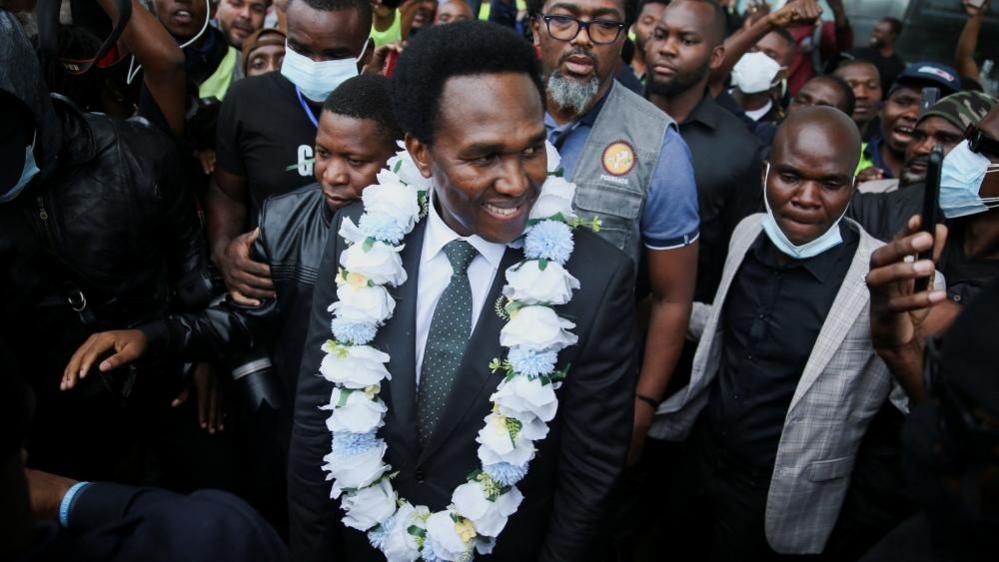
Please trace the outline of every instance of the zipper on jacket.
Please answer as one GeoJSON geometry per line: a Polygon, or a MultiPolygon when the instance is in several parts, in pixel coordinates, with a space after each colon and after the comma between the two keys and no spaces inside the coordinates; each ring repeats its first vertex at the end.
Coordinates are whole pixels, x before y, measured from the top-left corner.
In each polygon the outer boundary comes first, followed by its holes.
{"type": "Polygon", "coordinates": [[[49,216],[45,206],[43,195],[38,195],[36,198],[38,209],[38,217],[41,222],[41,226],[43,231],[50,250],[55,251],[55,246],[54,241],[50,231],[48,222],[49,216]]]}

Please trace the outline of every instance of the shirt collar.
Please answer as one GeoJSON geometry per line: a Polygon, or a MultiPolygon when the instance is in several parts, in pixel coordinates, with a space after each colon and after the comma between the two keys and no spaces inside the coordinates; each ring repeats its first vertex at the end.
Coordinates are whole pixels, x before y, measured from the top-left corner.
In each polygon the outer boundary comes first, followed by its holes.
{"type": "Polygon", "coordinates": [[[702,123],[712,129],[717,129],[719,117],[717,111],[725,111],[710,95],[707,91],[692,111],[684,123],[695,121],[702,123]]]}
{"type": "Polygon", "coordinates": [[[762,232],[754,244],[752,250],[756,259],[768,267],[775,269],[792,269],[798,267],[802,267],[816,279],[819,283],[823,283],[833,272],[836,265],[843,256],[843,251],[851,246],[854,239],[859,236],[847,224],[845,220],[841,220],[838,227],[844,242],[816,256],[802,260],[793,260],[786,265],[780,265],[777,259],[778,249],[772,243],[766,233],[762,232]]]}
{"type": "Polygon", "coordinates": [[[766,104],[762,107],[758,109],[754,110],[745,110],[746,115],[750,117],[754,121],[758,122],[770,112],[773,107],[773,100],[768,100],[766,104]]]}
{"type": "Polygon", "coordinates": [[[428,213],[428,222],[423,251],[423,262],[425,263],[435,258],[442,250],[446,244],[456,239],[463,239],[474,247],[493,269],[498,269],[507,245],[490,242],[477,235],[462,237],[452,230],[444,221],[437,212],[432,189],[428,213]]]}
{"type": "Polygon", "coordinates": [[[562,125],[559,125],[546,111],[545,118],[545,123],[548,128],[557,130],[574,129],[579,126],[593,127],[606,101],[616,84],[612,84],[608,92],[595,103],[583,116],[576,120],[562,125]]]}

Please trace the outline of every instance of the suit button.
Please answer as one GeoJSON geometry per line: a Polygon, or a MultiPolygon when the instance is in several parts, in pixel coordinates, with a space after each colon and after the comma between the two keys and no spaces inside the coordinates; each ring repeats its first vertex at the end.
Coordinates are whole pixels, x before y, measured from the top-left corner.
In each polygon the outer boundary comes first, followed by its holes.
{"type": "Polygon", "coordinates": [[[425,474],[423,470],[418,468],[415,472],[415,478],[417,482],[421,484],[425,482],[425,474]]]}

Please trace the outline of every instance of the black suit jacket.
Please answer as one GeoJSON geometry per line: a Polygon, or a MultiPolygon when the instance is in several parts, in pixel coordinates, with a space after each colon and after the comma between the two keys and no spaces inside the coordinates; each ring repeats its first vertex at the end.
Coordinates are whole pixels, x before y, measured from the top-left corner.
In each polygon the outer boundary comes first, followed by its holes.
{"type": "MultiPolygon", "coordinates": [[[[560,315],[575,322],[579,343],[560,352],[558,368],[571,364],[568,377],[558,393],[560,404],[549,435],[541,444],[527,476],[518,486],[526,497],[498,540],[491,560],[581,560],[603,514],[606,500],[623,468],[631,434],[637,351],[633,267],[627,256],[592,233],[579,230],[575,238],[575,250],[567,267],[583,285],[570,303],[558,309],[560,315]]],[[[388,444],[387,460],[398,474],[393,483],[402,497],[436,511],[448,506],[452,492],[479,464],[475,439],[490,408],[489,398],[502,377],[488,370],[490,359],[504,356],[498,337],[504,322],[491,308],[505,282],[505,269],[524,257],[521,250],[507,249],[470,340],[448,405],[430,442],[421,450],[416,433],[415,336],[418,271],[426,221],[422,221],[406,239],[402,259],[409,281],[392,292],[397,302],[393,318],[380,331],[373,345],[389,354],[392,379],[381,391],[389,410],[380,434],[388,444]]],[[[333,387],[318,374],[322,343],[331,337],[327,306],[337,298],[333,275],[345,243],[339,236],[330,236],[313,296],[312,314],[300,373],[289,465],[289,503],[293,560],[330,560],[342,546],[345,561],[384,559],[359,531],[342,527],[339,507],[329,499],[330,486],[321,470],[322,457],[330,451],[330,435],[324,423],[328,414],[317,407],[328,402],[333,387]]],[[[343,209],[335,220],[335,233],[344,216],[358,217],[360,204],[343,209]]]]}

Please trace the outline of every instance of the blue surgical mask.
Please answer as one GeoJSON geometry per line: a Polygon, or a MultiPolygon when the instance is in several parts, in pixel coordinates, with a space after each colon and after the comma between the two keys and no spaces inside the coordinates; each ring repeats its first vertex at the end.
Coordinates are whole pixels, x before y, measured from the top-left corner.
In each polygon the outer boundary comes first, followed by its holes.
{"type": "Polygon", "coordinates": [[[4,193],[0,194],[0,203],[5,203],[13,200],[22,192],[39,171],[34,155],[35,138],[32,143],[25,148],[25,154],[24,163],[20,178],[13,187],[4,193]]]}
{"type": "Polygon", "coordinates": [[[984,212],[999,206],[999,197],[981,198],[979,192],[986,175],[999,170],[999,164],[992,164],[986,156],[971,151],[967,140],[963,140],[952,149],[945,157],[942,164],[939,203],[942,211],[947,219],[951,219],[984,212]]]}
{"type": "Polygon", "coordinates": [[[304,96],[310,100],[319,103],[324,102],[331,92],[345,81],[358,75],[358,66],[367,49],[367,42],[359,57],[344,59],[316,62],[301,54],[296,52],[286,44],[285,56],[281,68],[281,74],[298,87],[304,96]]]}
{"type": "Polygon", "coordinates": [[[775,247],[784,254],[794,259],[801,260],[816,256],[842,243],[842,239],[839,224],[845,214],[846,210],[840,216],[824,233],[815,239],[802,245],[796,245],[791,242],[779,227],[774,216],[766,194],[766,187],[770,169],[770,165],[768,161],[763,185],[764,193],[763,197],[766,208],[766,215],[763,220],[762,225],[764,231],[775,247]]]}

